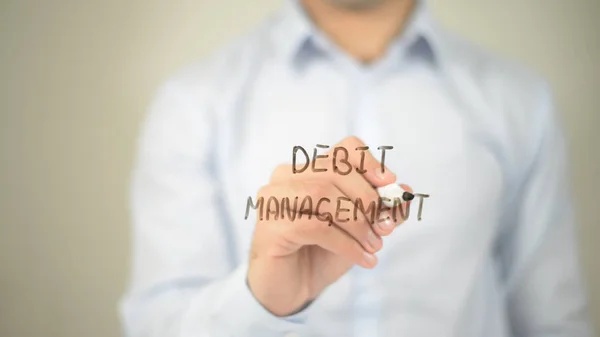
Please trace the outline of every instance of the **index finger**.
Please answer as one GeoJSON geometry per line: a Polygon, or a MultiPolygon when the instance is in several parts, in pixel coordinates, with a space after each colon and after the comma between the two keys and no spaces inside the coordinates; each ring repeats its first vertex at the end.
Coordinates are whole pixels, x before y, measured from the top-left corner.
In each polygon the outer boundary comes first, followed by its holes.
{"type": "MultiPolygon", "coordinates": [[[[351,136],[344,139],[332,148],[328,153],[334,162],[339,163],[343,163],[347,165],[351,165],[352,169],[363,175],[363,176],[372,186],[379,187],[396,182],[396,175],[373,156],[368,147],[361,139],[355,136],[351,136]]],[[[343,175],[351,173],[346,169],[341,169],[334,166],[334,170],[338,169],[338,173],[343,175]]],[[[382,150],[385,151],[387,147],[382,150]]]]}

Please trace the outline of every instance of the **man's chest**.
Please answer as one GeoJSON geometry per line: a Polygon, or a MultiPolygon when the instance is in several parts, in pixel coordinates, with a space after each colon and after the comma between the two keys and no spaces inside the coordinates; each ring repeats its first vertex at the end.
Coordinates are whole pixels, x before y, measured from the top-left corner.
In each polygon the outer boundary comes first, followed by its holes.
{"type": "MultiPolygon", "coordinates": [[[[319,154],[325,152],[316,145],[333,147],[347,136],[359,136],[376,158],[383,159],[380,147],[385,147],[385,164],[398,176],[398,182],[410,185],[415,192],[431,195],[422,202],[422,221],[417,221],[418,202],[413,203],[410,219],[394,240],[417,242],[415,236],[422,235],[439,238],[443,244],[458,244],[467,238],[489,239],[496,229],[504,183],[503,170],[493,153],[479,136],[483,132],[470,120],[472,112],[468,111],[433,78],[425,76],[411,76],[376,84],[359,82],[311,82],[304,85],[287,83],[269,86],[269,90],[261,90],[260,84],[237,105],[235,114],[244,118],[229,135],[237,139],[230,141],[237,146],[227,157],[228,176],[233,178],[235,189],[229,192],[235,194],[238,215],[243,215],[248,195],[254,197],[259,188],[267,183],[276,166],[293,162],[294,147],[302,147],[312,161],[315,148],[319,154]]],[[[252,226],[248,223],[240,224],[243,228],[252,226]]],[[[357,149],[346,149],[351,152],[357,149]]]]}
{"type": "MultiPolygon", "coordinates": [[[[266,184],[277,165],[292,163],[294,146],[302,146],[311,159],[317,144],[332,147],[347,136],[357,136],[363,140],[375,157],[381,159],[380,146],[393,147],[386,150],[385,165],[398,176],[398,182],[410,185],[415,192],[430,195],[424,199],[418,198],[412,203],[408,220],[390,236],[384,239],[384,249],[378,253],[380,263],[376,273],[369,274],[369,289],[385,289],[385,302],[398,310],[406,306],[407,312],[415,312],[408,307],[416,303],[424,309],[431,310],[438,321],[451,321],[479,264],[487,260],[499,223],[504,185],[502,169],[491,151],[475,135],[469,116],[454,99],[432,83],[418,82],[413,84],[402,82],[370,89],[360,84],[328,87],[319,85],[299,92],[274,86],[272,92],[250,95],[238,106],[245,122],[237,126],[237,132],[230,132],[237,147],[227,160],[228,187],[225,191],[238,237],[240,259],[247,255],[254,225],[254,213],[245,219],[248,198],[255,198],[260,187],[266,184]],[[398,288],[406,290],[401,292],[391,291],[398,288]]],[[[356,289],[349,285],[354,277],[350,274],[330,289],[323,302],[324,307],[341,309],[340,299],[353,297],[348,294],[356,289]]]]}

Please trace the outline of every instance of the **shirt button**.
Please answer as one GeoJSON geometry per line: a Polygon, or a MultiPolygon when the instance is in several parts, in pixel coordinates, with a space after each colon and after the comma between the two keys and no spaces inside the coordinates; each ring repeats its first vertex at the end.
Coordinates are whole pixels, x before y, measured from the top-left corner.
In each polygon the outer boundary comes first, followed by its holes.
{"type": "Polygon", "coordinates": [[[285,334],[284,337],[300,337],[298,333],[294,332],[289,332],[285,334]]]}

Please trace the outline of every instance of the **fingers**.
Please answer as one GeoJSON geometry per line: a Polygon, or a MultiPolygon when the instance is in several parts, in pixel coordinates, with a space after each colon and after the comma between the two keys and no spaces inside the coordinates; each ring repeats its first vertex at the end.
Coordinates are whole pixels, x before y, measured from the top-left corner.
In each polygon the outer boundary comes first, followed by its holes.
{"type": "MultiPolygon", "coordinates": [[[[338,189],[354,203],[354,207],[357,211],[357,215],[364,219],[363,224],[371,228],[377,237],[390,235],[394,231],[395,227],[401,223],[403,219],[399,215],[394,216],[390,213],[381,214],[379,218],[384,219],[389,218],[389,220],[379,221],[377,217],[380,198],[377,192],[367,180],[362,175],[355,171],[351,172],[347,175],[343,176],[327,172],[303,175],[293,174],[291,165],[282,165],[275,169],[274,173],[271,178],[271,184],[282,184],[288,181],[308,181],[307,177],[315,177],[319,180],[332,182],[338,189]]],[[[330,198],[331,202],[335,204],[337,196],[329,195],[324,196],[330,198]]],[[[346,224],[343,224],[343,228],[346,228],[346,224]]]]}
{"type": "MultiPolygon", "coordinates": [[[[334,184],[346,195],[350,196],[358,213],[363,217],[364,223],[368,225],[378,237],[390,235],[396,226],[396,224],[391,216],[389,221],[378,221],[380,197],[374,188],[358,173],[354,172],[344,177],[334,177],[334,184]]],[[[388,215],[382,214],[379,218],[384,218],[388,215]]]]}
{"type": "MultiPolygon", "coordinates": [[[[284,238],[286,243],[292,247],[296,247],[308,245],[317,245],[356,264],[360,265],[366,268],[372,268],[378,263],[374,253],[382,247],[381,239],[374,234],[369,226],[359,218],[355,220],[350,214],[347,221],[341,224],[335,224],[335,203],[322,203],[318,210],[316,203],[325,195],[332,200],[336,198],[347,198],[334,185],[319,181],[310,182],[304,181],[291,181],[283,184],[267,185],[261,189],[258,196],[264,198],[268,196],[279,200],[291,196],[303,196],[298,199],[303,200],[305,196],[310,195],[313,202],[312,207],[305,213],[301,213],[307,210],[298,203],[291,212],[281,209],[282,217],[262,218],[256,225],[261,227],[262,234],[266,230],[271,233],[265,238],[284,238]],[[372,241],[373,236],[377,241],[375,245],[372,241]]],[[[270,208],[264,204],[264,208],[270,208]]],[[[298,248],[290,248],[294,250],[298,248]]]]}
{"type": "MultiPolygon", "coordinates": [[[[354,170],[363,175],[366,180],[372,185],[378,187],[387,185],[396,181],[396,175],[372,155],[371,151],[375,150],[366,146],[362,140],[355,136],[351,136],[344,139],[331,150],[330,151],[333,157],[335,150],[341,148],[348,150],[348,161],[354,168],[354,170]]],[[[337,154],[336,159],[340,160],[343,159],[344,150],[337,150],[337,154]]],[[[387,150],[390,150],[390,147],[383,147],[381,150],[382,154],[387,150]]],[[[385,159],[383,155],[382,155],[381,159],[385,159]]]]}
{"type": "MultiPolygon", "coordinates": [[[[307,175],[304,176],[292,173],[291,165],[281,165],[275,169],[274,174],[272,175],[270,183],[275,184],[283,183],[287,181],[303,181],[315,179],[325,181],[332,183],[346,196],[350,198],[354,203],[358,198],[366,210],[372,202],[376,206],[379,200],[379,196],[376,190],[364,179],[362,175],[355,171],[343,176],[327,172],[321,174],[307,175]]],[[[369,214],[362,214],[371,225],[374,221],[375,210],[369,214]]]]}
{"type": "Polygon", "coordinates": [[[359,201],[363,207],[361,212],[368,224],[373,226],[373,230],[377,236],[383,236],[390,235],[396,226],[402,222],[403,217],[382,214],[383,219],[389,218],[391,220],[378,221],[377,217],[379,202],[379,196],[373,186],[379,187],[395,182],[396,178],[395,174],[385,167],[382,172],[382,165],[371,153],[362,141],[356,137],[348,137],[329,150],[324,158],[319,158],[317,167],[321,168],[328,167],[327,171],[314,172],[310,170],[300,174],[294,173],[292,165],[282,165],[276,168],[271,177],[271,183],[280,183],[291,180],[304,180],[314,177],[331,181],[343,193],[354,201],[359,201]],[[373,203],[374,207],[370,208],[373,203]]]}
{"type": "Polygon", "coordinates": [[[381,162],[372,155],[371,151],[378,151],[378,149],[371,149],[362,142],[359,138],[353,136],[346,138],[332,148],[323,145],[319,145],[320,148],[329,148],[326,154],[314,157],[311,163],[312,169],[299,173],[294,171],[292,165],[283,166],[276,169],[272,176],[272,181],[277,181],[284,177],[289,177],[290,175],[306,177],[307,175],[316,174],[320,176],[335,177],[343,177],[353,173],[359,173],[371,186],[380,187],[392,183],[396,181],[396,175],[381,163],[385,161],[384,151],[389,151],[392,147],[381,147],[381,162]]]}
{"type": "MultiPolygon", "coordinates": [[[[271,183],[276,183],[285,180],[297,178],[305,178],[309,175],[317,175],[334,181],[339,183],[350,175],[353,178],[358,175],[364,178],[370,186],[380,187],[396,182],[396,175],[382,164],[384,160],[383,152],[391,147],[382,147],[382,162],[381,162],[373,156],[366,145],[357,137],[352,136],[346,138],[329,150],[322,158],[317,158],[313,162],[318,160],[321,167],[318,172],[308,171],[300,173],[295,173],[292,165],[282,165],[276,168],[271,177],[271,183]],[[329,169],[322,168],[327,166],[329,169]]],[[[354,183],[359,180],[353,179],[354,183]]]]}
{"type": "MultiPolygon", "coordinates": [[[[324,180],[297,180],[278,184],[272,184],[263,188],[260,193],[264,200],[272,197],[279,201],[285,198],[293,201],[284,206],[282,201],[278,212],[282,214],[281,218],[287,218],[301,224],[301,220],[315,218],[324,223],[323,227],[329,227],[330,224],[335,224],[350,235],[366,250],[372,253],[379,251],[382,247],[382,240],[373,230],[361,210],[356,207],[356,200],[351,198],[346,195],[334,185],[324,180]],[[305,196],[310,196],[311,205],[305,203],[305,196]],[[298,201],[293,200],[297,197],[298,201]]],[[[263,204],[267,212],[274,207],[267,204],[263,204]]],[[[376,203],[372,204],[371,210],[374,216],[376,203]]]]}
{"type": "Polygon", "coordinates": [[[366,268],[373,268],[377,263],[377,257],[372,253],[368,251],[344,230],[336,226],[329,227],[325,225],[321,221],[313,219],[305,222],[300,226],[295,226],[290,234],[293,235],[293,239],[299,240],[301,244],[308,245],[317,245],[339,256],[345,257],[348,261],[366,268]]]}
{"type": "MultiPolygon", "coordinates": [[[[396,182],[396,175],[371,154],[370,150],[358,137],[348,137],[328,150],[327,154],[311,161],[312,169],[300,172],[294,171],[292,165],[283,165],[276,168],[271,177],[270,182],[263,194],[265,202],[272,197],[279,200],[287,197],[290,201],[299,200],[295,208],[289,203],[286,211],[282,205],[281,213],[287,212],[287,222],[291,222],[290,216],[294,216],[296,224],[288,226],[293,229],[286,232],[292,240],[302,244],[316,244],[329,251],[346,256],[355,263],[367,267],[377,258],[370,256],[382,248],[381,236],[389,235],[403,219],[401,216],[392,216],[392,212],[379,214],[379,196],[374,187],[380,187],[396,182]],[[308,208],[301,206],[305,196],[311,196],[312,204],[308,208]],[[311,215],[299,214],[308,211],[311,215]],[[344,211],[340,217],[340,210],[344,211]]],[[[407,186],[403,186],[407,191],[413,191],[407,186]]],[[[382,148],[380,153],[391,148],[382,148]]],[[[384,157],[379,157],[384,162],[384,157]]]]}

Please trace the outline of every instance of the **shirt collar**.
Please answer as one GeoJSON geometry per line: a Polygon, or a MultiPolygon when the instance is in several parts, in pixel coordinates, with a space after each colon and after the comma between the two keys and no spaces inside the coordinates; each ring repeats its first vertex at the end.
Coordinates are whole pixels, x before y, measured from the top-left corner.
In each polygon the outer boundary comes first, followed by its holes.
{"type": "MultiPolygon", "coordinates": [[[[284,58],[296,65],[307,57],[312,56],[317,49],[314,44],[323,39],[323,33],[312,22],[306,13],[299,0],[285,0],[279,27],[276,32],[276,43],[284,58]]],[[[403,55],[407,52],[430,61],[435,65],[439,65],[441,55],[439,39],[436,35],[436,26],[425,0],[416,0],[416,4],[405,30],[392,44],[389,51],[393,57],[403,55]]]]}

